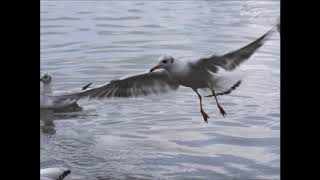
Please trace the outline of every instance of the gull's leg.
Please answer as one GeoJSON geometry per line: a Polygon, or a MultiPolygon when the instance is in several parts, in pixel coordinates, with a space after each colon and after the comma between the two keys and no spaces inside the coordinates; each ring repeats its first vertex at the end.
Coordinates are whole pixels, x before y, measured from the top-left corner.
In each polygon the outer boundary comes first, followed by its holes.
{"type": "Polygon", "coordinates": [[[199,98],[200,102],[200,111],[203,117],[205,122],[208,123],[207,119],[210,117],[208,116],[207,113],[204,112],[202,105],[202,100],[201,96],[196,89],[193,89],[197,94],[199,98]]]}
{"type": "Polygon", "coordinates": [[[212,95],[214,96],[216,102],[221,114],[223,115],[224,118],[226,114],[226,113],[218,101],[217,96],[214,90],[212,90],[214,89],[210,87],[211,91],[212,91],[212,95]]]}

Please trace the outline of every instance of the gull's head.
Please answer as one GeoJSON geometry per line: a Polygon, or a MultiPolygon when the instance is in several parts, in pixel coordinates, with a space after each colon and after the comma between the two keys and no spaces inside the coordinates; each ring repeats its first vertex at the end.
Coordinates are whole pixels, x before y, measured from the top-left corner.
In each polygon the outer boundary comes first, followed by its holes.
{"type": "Polygon", "coordinates": [[[49,84],[50,83],[52,79],[50,75],[46,73],[46,74],[43,75],[40,79],[41,82],[45,84],[49,84]]]}
{"type": "Polygon", "coordinates": [[[168,70],[169,68],[173,66],[174,62],[175,61],[173,57],[168,55],[164,55],[160,56],[158,60],[160,62],[157,65],[152,68],[151,68],[150,72],[151,72],[157,69],[164,69],[168,70]]]}

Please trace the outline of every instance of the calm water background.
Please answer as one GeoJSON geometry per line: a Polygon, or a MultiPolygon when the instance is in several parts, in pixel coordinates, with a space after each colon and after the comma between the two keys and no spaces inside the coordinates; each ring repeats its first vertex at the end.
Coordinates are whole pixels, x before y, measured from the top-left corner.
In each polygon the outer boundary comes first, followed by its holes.
{"type": "MultiPolygon", "coordinates": [[[[181,88],[176,92],[159,96],[125,99],[113,99],[102,101],[91,101],[83,100],[79,102],[84,111],[54,115],[49,112],[42,112],[40,124],[41,142],[41,167],[64,166],[72,169],[72,179],[115,179],[119,178],[154,179],[247,179],[251,178],[272,179],[279,179],[280,173],[280,35],[276,33],[251,59],[241,66],[246,75],[242,85],[232,95],[220,97],[220,101],[227,113],[226,119],[222,117],[212,98],[204,98],[204,108],[210,116],[209,124],[205,124],[199,111],[199,104],[197,96],[191,89],[181,88]]],[[[111,80],[134,74],[147,72],[157,61],[158,56],[164,53],[170,54],[177,58],[189,58],[206,56],[213,53],[222,53],[242,47],[264,33],[273,25],[280,13],[280,2],[268,0],[252,1],[139,1],[69,1],[63,0],[57,1],[41,0],[41,72],[49,72],[54,76],[54,90],[66,90],[78,88],[90,82],[97,85],[106,83],[111,80]]]]}

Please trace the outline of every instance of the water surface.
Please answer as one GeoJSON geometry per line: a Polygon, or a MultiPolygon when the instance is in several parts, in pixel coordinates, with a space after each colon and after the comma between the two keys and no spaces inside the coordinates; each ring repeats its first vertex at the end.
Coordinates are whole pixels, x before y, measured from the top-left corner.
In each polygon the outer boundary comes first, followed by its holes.
{"type": "MultiPolygon", "coordinates": [[[[205,124],[200,113],[197,95],[190,89],[181,87],[178,91],[160,96],[152,96],[143,98],[113,99],[102,101],[79,101],[84,111],[62,114],[52,114],[52,112],[42,112],[40,121],[41,145],[41,167],[64,166],[72,169],[72,178],[77,180],[112,179],[223,179],[279,179],[280,169],[280,35],[275,34],[251,59],[241,66],[246,75],[240,87],[229,96],[220,97],[220,102],[227,113],[226,119],[222,117],[212,98],[204,98],[204,109],[210,115],[209,124],[205,124]]],[[[52,73],[54,80],[54,90],[65,90],[79,88],[88,83],[103,84],[111,80],[147,71],[156,63],[159,56],[164,53],[170,54],[177,58],[187,58],[202,57],[214,53],[222,53],[239,48],[254,40],[268,30],[273,25],[280,13],[280,2],[272,0],[249,1],[245,0],[233,1],[121,1],[57,1],[41,0],[41,71],[52,73]]]]}

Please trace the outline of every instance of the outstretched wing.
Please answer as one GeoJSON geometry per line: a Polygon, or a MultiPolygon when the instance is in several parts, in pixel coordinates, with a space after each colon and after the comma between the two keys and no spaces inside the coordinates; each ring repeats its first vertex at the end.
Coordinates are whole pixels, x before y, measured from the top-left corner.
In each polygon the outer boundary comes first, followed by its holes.
{"type": "Polygon", "coordinates": [[[110,83],[103,86],[85,91],[81,93],[81,97],[97,98],[112,97],[130,97],[143,96],[151,94],[155,94],[164,93],[170,90],[176,90],[179,85],[174,82],[166,71],[147,73],[129,77],[121,80],[115,80],[110,82],[110,83]]]}
{"type": "Polygon", "coordinates": [[[180,86],[172,80],[169,75],[166,71],[157,71],[159,72],[154,72],[137,75],[133,76],[120,80],[115,80],[105,85],[78,93],[65,96],[63,97],[68,99],[77,98],[100,98],[121,97],[131,97],[144,96],[152,94],[158,94],[167,92],[171,90],[175,90],[180,86]]]}
{"type": "Polygon", "coordinates": [[[259,38],[251,43],[239,49],[220,56],[216,55],[213,55],[209,57],[200,59],[195,63],[191,65],[201,68],[204,68],[212,72],[217,72],[218,68],[218,66],[228,71],[232,71],[233,70],[243,62],[250,58],[264,43],[270,36],[274,31],[274,27],[264,34],[259,38]]]}

